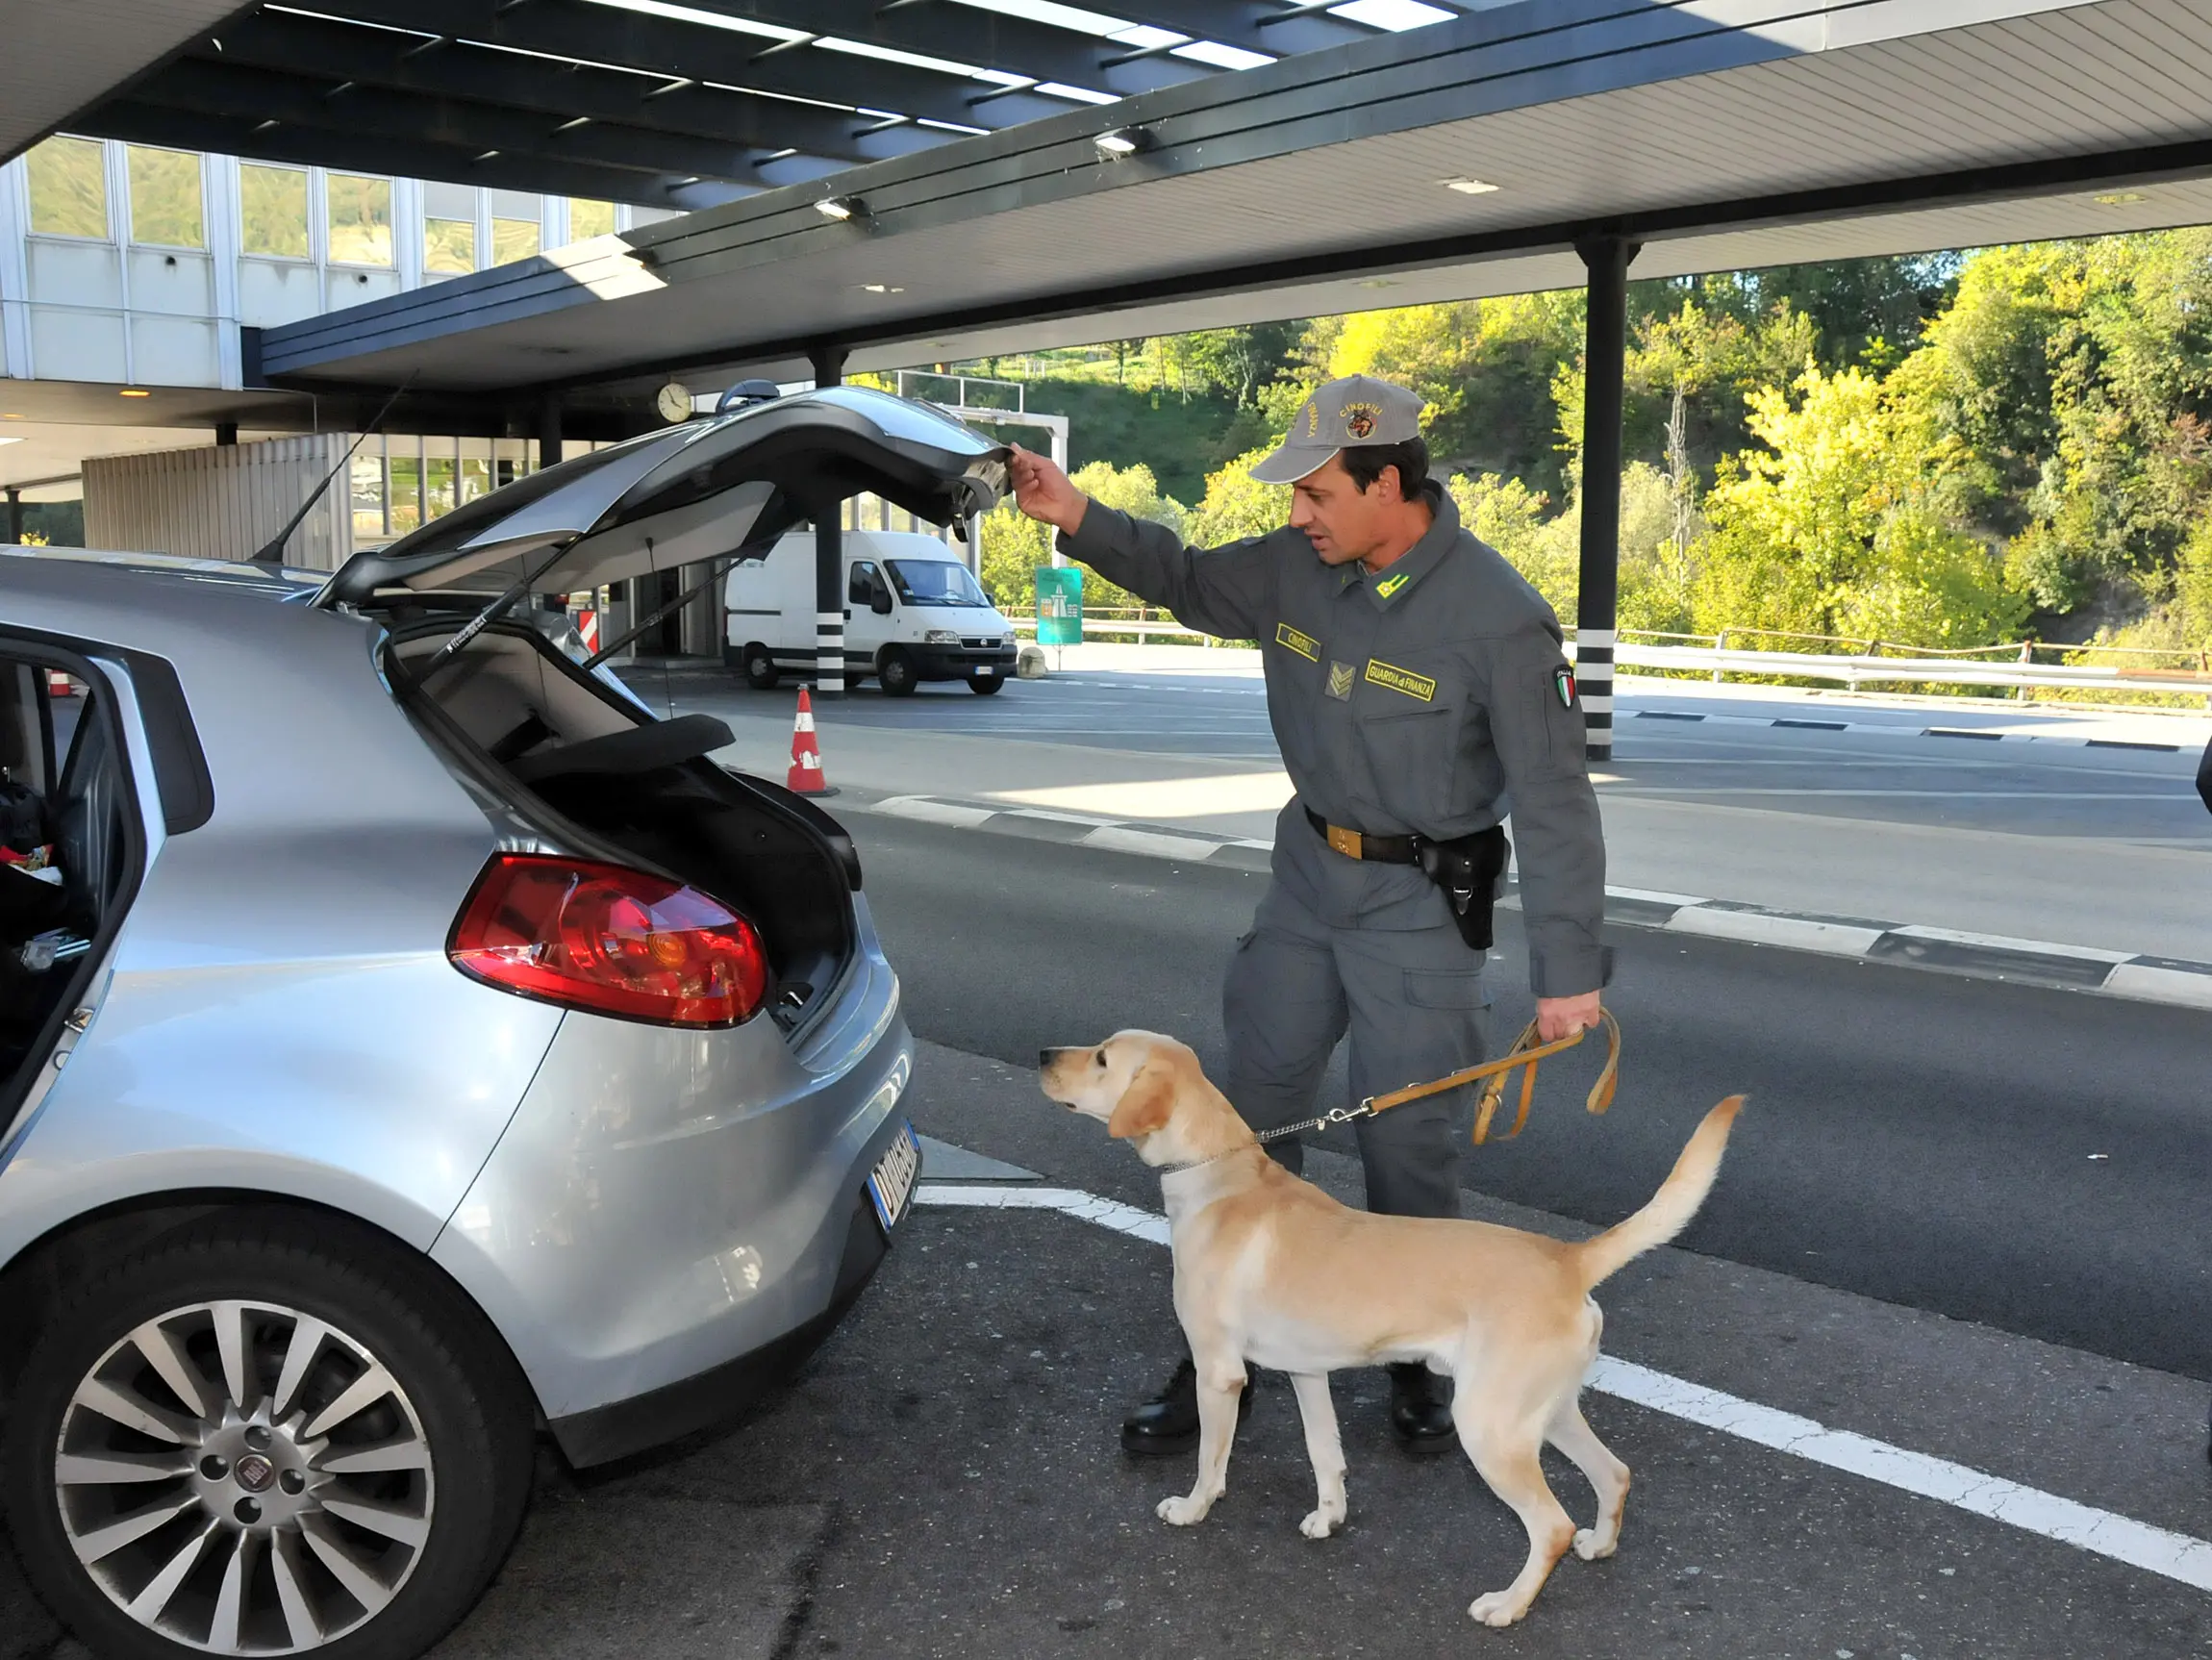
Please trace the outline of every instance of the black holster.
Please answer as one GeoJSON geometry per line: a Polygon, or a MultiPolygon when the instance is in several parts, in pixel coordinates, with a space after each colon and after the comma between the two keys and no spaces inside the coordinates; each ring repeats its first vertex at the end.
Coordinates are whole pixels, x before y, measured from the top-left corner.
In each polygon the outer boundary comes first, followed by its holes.
{"type": "Polygon", "coordinates": [[[1450,842],[1418,838],[1417,854],[1422,871],[1444,892],[1462,938],[1470,948],[1487,951],[1494,943],[1493,913],[1500,880],[1510,862],[1511,845],[1501,824],[1450,842]]]}

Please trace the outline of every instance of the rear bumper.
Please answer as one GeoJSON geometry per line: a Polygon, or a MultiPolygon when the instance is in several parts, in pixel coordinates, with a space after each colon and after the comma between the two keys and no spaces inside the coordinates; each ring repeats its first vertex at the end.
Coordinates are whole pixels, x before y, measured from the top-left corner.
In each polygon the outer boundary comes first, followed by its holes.
{"type": "Polygon", "coordinates": [[[474,1297],[513,1349],[545,1415],[578,1462],[596,1462],[698,1427],[736,1388],[703,1381],[729,1368],[745,1378],[771,1373],[775,1358],[811,1330],[824,1331],[874,1267],[854,1223],[867,1175],[894,1136],[915,1050],[898,1010],[898,987],[855,894],[862,948],[836,1006],[795,1051],[766,1017],[726,1032],[686,1033],[569,1013],[522,1105],[430,1254],[474,1297]],[[673,1391],[678,1397],[663,1417],[618,1410],[673,1391]],[[594,1427],[618,1421],[659,1424],[650,1435],[594,1427]]]}
{"type": "MultiPolygon", "coordinates": [[[[637,1396],[550,1421],[548,1428],[571,1466],[582,1468],[607,1463],[733,1421],[785,1383],[842,1321],[888,1255],[891,1244],[865,1191],[855,1193],[829,1305],[821,1313],[751,1351],[694,1375],[637,1396]]],[[[899,1126],[889,1123],[868,1155],[870,1165],[888,1146],[899,1126]]]]}

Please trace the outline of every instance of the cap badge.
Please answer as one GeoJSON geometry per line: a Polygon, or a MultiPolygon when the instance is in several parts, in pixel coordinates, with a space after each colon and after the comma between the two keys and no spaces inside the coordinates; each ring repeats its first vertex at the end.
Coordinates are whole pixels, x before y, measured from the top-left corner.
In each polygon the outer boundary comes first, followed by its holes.
{"type": "Polygon", "coordinates": [[[1345,430],[1352,439],[1363,440],[1371,436],[1376,429],[1382,412],[1377,404],[1361,402],[1346,405],[1342,413],[1345,430]]]}

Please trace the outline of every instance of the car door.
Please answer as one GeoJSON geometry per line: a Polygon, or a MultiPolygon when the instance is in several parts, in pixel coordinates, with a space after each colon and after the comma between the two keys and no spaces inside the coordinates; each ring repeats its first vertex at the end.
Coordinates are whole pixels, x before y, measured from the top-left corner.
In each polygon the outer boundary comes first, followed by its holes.
{"type": "Polygon", "coordinates": [[[845,639],[848,657],[873,665],[878,650],[891,639],[895,614],[892,608],[878,609],[879,601],[889,601],[892,590],[878,562],[865,559],[852,562],[847,586],[845,639]]]}

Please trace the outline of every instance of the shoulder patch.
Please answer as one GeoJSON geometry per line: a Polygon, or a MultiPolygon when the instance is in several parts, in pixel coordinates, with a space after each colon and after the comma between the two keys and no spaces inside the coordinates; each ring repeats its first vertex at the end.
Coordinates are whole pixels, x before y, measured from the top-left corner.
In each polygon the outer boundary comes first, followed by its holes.
{"type": "Polygon", "coordinates": [[[1574,708],[1578,690],[1572,668],[1561,665],[1553,670],[1554,692],[1562,706],[1568,709],[1574,708]]]}
{"type": "Polygon", "coordinates": [[[1286,622],[1278,624],[1275,637],[1277,642],[1310,661],[1320,663],[1321,642],[1286,622]]]}
{"type": "Polygon", "coordinates": [[[1434,679],[1370,658],[1367,665],[1364,677],[1369,682],[1424,702],[1433,700],[1437,685],[1434,679]]]}

